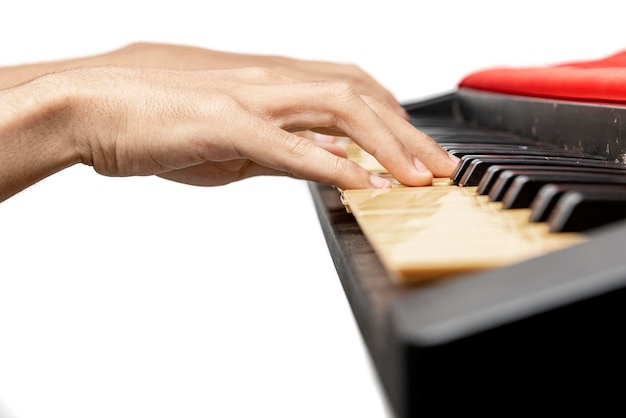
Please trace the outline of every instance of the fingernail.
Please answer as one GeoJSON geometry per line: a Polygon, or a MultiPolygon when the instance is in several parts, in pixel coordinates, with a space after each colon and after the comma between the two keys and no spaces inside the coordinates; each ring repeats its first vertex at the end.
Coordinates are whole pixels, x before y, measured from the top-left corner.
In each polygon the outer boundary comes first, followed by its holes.
{"type": "Polygon", "coordinates": [[[387,180],[374,174],[371,174],[369,180],[369,181],[373,188],[382,189],[387,188],[391,188],[391,183],[387,180]]]}
{"type": "Polygon", "coordinates": [[[414,159],[414,164],[417,169],[422,172],[426,172],[429,171],[427,167],[416,157],[414,159]]]}

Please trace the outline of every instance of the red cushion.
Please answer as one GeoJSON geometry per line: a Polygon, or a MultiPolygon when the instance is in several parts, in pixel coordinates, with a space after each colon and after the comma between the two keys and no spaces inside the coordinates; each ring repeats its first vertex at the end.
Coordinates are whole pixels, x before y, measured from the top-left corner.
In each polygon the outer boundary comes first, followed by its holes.
{"type": "Polygon", "coordinates": [[[592,102],[617,102],[626,103],[626,50],[620,52],[602,59],[591,61],[574,62],[542,67],[509,68],[505,67],[482,70],[468,75],[460,81],[459,87],[464,87],[487,91],[535,97],[592,102]]]}

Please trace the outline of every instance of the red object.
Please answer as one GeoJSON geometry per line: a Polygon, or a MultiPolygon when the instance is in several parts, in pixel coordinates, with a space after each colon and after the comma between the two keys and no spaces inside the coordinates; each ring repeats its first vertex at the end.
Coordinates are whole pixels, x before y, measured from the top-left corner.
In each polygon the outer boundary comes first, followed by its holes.
{"type": "Polygon", "coordinates": [[[487,91],[533,97],[594,102],[626,103],[626,50],[625,50],[602,59],[591,61],[574,62],[542,67],[509,68],[505,67],[487,69],[470,74],[460,81],[459,87],[464,87],[487,91]]]}

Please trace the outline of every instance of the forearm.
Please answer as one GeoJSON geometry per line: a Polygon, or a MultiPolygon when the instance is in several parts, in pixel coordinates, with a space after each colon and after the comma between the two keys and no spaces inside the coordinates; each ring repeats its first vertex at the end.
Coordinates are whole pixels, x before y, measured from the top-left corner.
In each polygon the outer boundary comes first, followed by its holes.
{"type": "Polygon", "coordinates": [[[73,68],[93,66],[124,66],[184,70],[199,70],[237,68],[249,66],[269,65],[274,61],[279,61],[284,58],[230,53],[188,46],[145,43],[136,43],[110,52],[78,58],[0,67],[0,89],[11,87],[26,82],[43,75],[73,68]]]}
{"type": "Polygon", "coordinates": [[[46,78],[33,81],[20,86],[0,91],[0,175],[0,202],[44,178],[74,164],[79,161],[65,123],[69,117],[70,108],[64,87],[46,78]]]}

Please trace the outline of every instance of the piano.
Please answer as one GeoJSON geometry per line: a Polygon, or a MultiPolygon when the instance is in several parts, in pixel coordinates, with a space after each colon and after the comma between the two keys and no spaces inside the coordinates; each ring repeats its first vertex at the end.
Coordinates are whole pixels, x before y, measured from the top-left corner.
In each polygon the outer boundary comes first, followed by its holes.
{"type": "MultiPolygon", "coordinates": [[[[575,242],[495,265],[454,269],[438,275],[398,275],[382,256],[379,243],[373,242],[339,191],[328,185],[308,183],[338,275],[394,415],[400,418],[442,416],[472,412],[482,415],[569,413],[582,411],[623,413],[626,344],[622,334],[626,329],[626,221],[623,206],[609,210],[609,203],[582,214],[580,228],[574,232],[575,242]]],[[[477,88],[461,84],[456,91],[405,105],[413,124],[441,142],[453,142],[447,134],[470,137],[479,132],[481,137],[506,137],[525,145],[528,141],[551,150],[560,149],[566,155],[575,152],[623,169],[626,152],[626,106],[618,102],[545,97],[477,88]]],[[[480,237],[467,237],[464,257],[472,254],[480,237]]],[[[565,227],[549,234],[572,234],[565,227]]],[[[464,188],[451,180],[445,187],[464,188]]],[[[592,183],[589,191],[601,187],[592,183]]],[[[482,145],[479,154],[488,154],[482,145]]],[[[561,184],[554,179],[553,189],[561,184]]]]}

